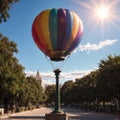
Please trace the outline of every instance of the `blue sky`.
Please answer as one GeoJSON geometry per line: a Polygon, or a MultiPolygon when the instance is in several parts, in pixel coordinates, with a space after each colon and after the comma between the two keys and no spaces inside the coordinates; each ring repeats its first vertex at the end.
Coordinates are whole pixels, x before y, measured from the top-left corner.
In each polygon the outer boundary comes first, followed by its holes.
{"type": "MultiPolygon", "coordinates": [[[[100,62],[100,60],[106,59],[108,55],[120,55],[120,27],[119,29],[120,23],[120,7],[119,9],[120,4],[120,0],[56,0],[49,0],[51,1],[45,0],[19,0],[19,2],[13,5],[10,11],[10,17],[6,23],[4,23],[0,24],[0,31],[3,35],[8,37],[8,38],[16,43],[17,43],[19,52],[16,56],[18,59],[20,64],[22,64],[25,68],[25,72],[30,75],[36,74],[36,72],[38,69],[45,83],[51,83],[55,82],[54,77],[53,71],[56,67],[56,63],[53,64],[55,64],[55,68],[53,68],[44,55],[37,47],[34,42],[32,37],[31,30],[32,24],[35,17],[42,11],[46,9],[53,8],[66,8],[75,12],[76,12],[83,22],[84,30],[81,42],[79,46],[76,49],[71,55],[62,68],[61,77],[60,75],[61,81],[62,83],[67,80],[74,80],[75,78],[79,78],[93,70],[97,69],[100,62]],[[97,9],[102,5],[107,5],[108,8],[110,13],[109,14],[105,19],[101,20],[96,14],[96,9],[97,9]]],[[[59,63],[61,67],[61,65],[63,63],[59,63]]]]}

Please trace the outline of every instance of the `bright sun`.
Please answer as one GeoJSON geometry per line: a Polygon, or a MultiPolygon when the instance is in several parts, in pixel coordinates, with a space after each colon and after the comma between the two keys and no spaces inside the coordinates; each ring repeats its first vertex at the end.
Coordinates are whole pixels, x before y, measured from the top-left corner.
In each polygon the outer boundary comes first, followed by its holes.
{"type": "Polygon", "coordinates": [[[99,2],[94,0],[90,0],[90,3],[80,2],[79,4],[86,8],[87,11],[88,9],[88,17],[89,15],[88,20],[90,21],[92,17],[92,21],[93,20],[97,21],[97,23],[102,22],[102,24],[105,22],[109,23],[107,22],[112,22],[114,18],[115,19],[116,19],[115,10],[115,5],[116,5],[118,0],[115,0],[111,2],[109,2],[106,0],[99,0],[99,2]]]}
{"type": "Polygon", "coordinates": [[[110,16],[110,11],[108,7],[106,6],[101,6],[97,8],[96,7],[95,13],[96,11],[96,15],[100,20],[104,20],[109,18],[110,16]]]}
{"type": "Polygon", "coordinates": [[[112,0],[111,2],[108,0],[89,0],[89,2],[81,2],[82,0],[81,1],[79,0],[78,5],[79,3],[81,7],[82,6],[85,10],[85,13],[87,13],[83,15],[86,15],[85,23],[86,21],[87,25],[87,26],[91,26],[92,24],[92,27],[90,33],[91,34],[95,33],[94,32],[95,29],[96,31],[96,28],[100,27],[101,33],[100,32],[101,36],[102,38],[104,34],[104,30],[105,31],[107,27],[106,26],[110,25],[114,25],[118,29],[120,28],[116,25],[115,20],[118,20],[116,21],[120,20],[120,17],[118,15],[118,11],[117,13],[116,9],[117,11],[116,6],[119,0],[112,0]]]}

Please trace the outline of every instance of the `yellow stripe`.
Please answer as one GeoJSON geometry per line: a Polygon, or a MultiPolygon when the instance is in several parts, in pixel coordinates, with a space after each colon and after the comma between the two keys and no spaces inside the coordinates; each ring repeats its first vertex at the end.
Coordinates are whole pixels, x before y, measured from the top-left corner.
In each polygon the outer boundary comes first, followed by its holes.
{"type": "Polygon", "coordinates": [[[52,50],[51,40],[50,37],[49,24],[49,16],[50,10],[46,10],[45,12],[44,10],[44,14],[41,18],[42,31],[44,38],[44,42],[45,42],[47,46],[46,45],[47,48],[45,49],[52,50]]]}
{"type": "Polygon", "coordinates": [[[49,14],[50,10],[46,10],[41,13],[40,14],[39,16],[38,14],[37,23],[36,21],[37,27],[37,28],[39,31],[39,38],[40,38],[42,43],[45,47],[46,50],[52,50],[51,41],[50,42],[50,37],[49,32],[50,34],[49,29],[49,21],[48,17],[49,19],[49,14]]]}
{"type": "Polygon", "coordinates": [[[78,16],[74,13],[73,14],[74,18],[73,23],[72,36],[72,40],[74,40],[78,32],[79,24],[79,20],[78,16]]]}
{"type": "Polygon", "coordinates": [[[72,29],[71,36],[68,43],[66,47],[66,51],[68,49],[74,40],[78,32],[79,26],[79,19],[77,15],[75,14],[77,13],[71,12],[72,16],[73,16],[73,20],[72,29]]]}
{"type": "Polygon", "coordinates": [[[42,33],[43,29],[42,31],[43,27],[42,29],[42,23],[41,19],[44,14],[44,11],[38,15],[36,19],[36,28],[38,32],[37,33],[42,44],[43,44],[44,48],[46,48],[46,45],[44,41],[43,31],[42,33]]]}

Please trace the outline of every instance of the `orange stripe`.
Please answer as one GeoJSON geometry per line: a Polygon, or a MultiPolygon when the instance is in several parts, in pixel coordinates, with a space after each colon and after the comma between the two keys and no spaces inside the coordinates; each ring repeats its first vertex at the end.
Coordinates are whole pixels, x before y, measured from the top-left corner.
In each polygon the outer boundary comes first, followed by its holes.
{"type": "Polygon", "coordinates": [[[36,28],[38,31],[38,33],[37,33],[41,41],[41,42],[46,49],[47,44],[45,42],[43,32],[43,28],[44,28],[42,24],[46,24],[44,23],[43,22],[42,18],[44,15],[44,11],[37,16],[36,24],[36,28]]]}
{"type": "Polygon", "coordinates": [[[41,20],[41,24],[42,30],[39,31],[42,31],[43,37],[43,39],[46,45],[46,49],[48,50],[52,50],[52,47],[50,37],[49,24],[49,16],[50,10],[46,10],[45,12],[44,10],[44,13],[42,17],[40,18],[41,20]]]}

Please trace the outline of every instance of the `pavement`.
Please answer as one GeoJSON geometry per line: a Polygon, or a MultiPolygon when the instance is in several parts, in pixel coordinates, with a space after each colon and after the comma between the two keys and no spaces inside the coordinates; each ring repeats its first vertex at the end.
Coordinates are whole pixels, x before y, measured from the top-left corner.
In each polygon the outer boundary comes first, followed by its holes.
{"type": "MultiPolygon", "coordinates": [[[[98,113],[94,112],[84,111],[79,109],[71,108],[63,108],[61,109],[65,112],[63,113],[68,113],[68,115],[69,115],[71,119],[69,120],[120,120],[120,116],[113,115],[109,114],[98,113]]],[[[45,114],[48,113],[52,112],[53,110],[52,108],[40,107],[42,108],[31,110],[33,111],[28,111],[16,113],[5,115],[0,116],[0,119],[9,120],[26,120],[24,119],[31,120],[41,119],[43,120],[45,118],[45,114]]]]}
{"type": "Polygon", "coordinates": [[[53,110],[51,108],[41,107],[42,108],[31,110],[25,111],[17,113],[8,114],[0,115],[0,119],[14,118],[17,117],[15,118],[19,117],[17,118],[22,117],[26,117],[30,116],[30,117],[34,116],[38,117],[43,116],[45,116],[46,113],[49,113],[53,110]]]}

